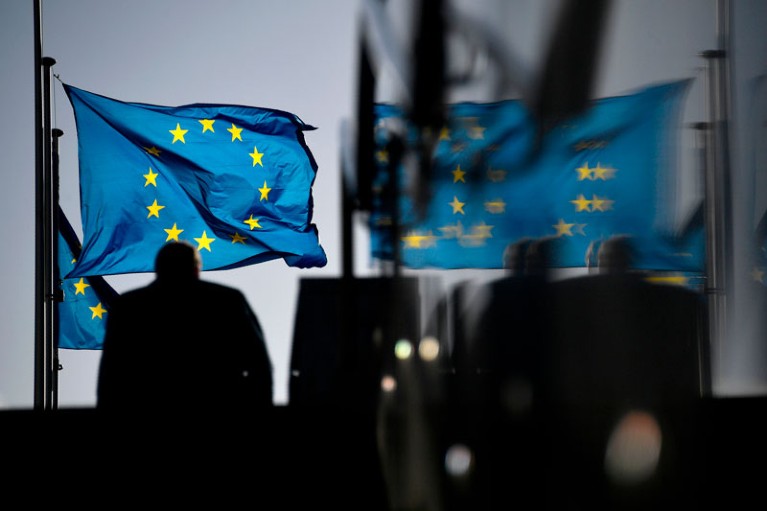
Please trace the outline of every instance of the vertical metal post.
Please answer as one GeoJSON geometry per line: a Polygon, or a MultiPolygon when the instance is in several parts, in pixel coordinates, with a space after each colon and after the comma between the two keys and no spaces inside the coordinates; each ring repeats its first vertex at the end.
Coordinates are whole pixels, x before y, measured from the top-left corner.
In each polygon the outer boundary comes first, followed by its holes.
{"type": "MultiPolygon", "coordinates": [[[[715,331],[714,326],[719,324],[716,315],[719,297],[715,294],[707,294],[707,324],[701,324],[701,335],[698,340],[698,363],[700,391],[702,396],[711,396],[712,386],[712,336],[715,331]]],[[[700,212],[696,211],[690,222],[694,224],[698,221],[696,217],[700,214],[703,218],[699,220],[706,226],[711,219],[712,211],[708,204],[709,200],[708,190],[715,186],[711,181],[712,175],[709,146],[709,141],[711,128],[708,122],[697,122],[692,127],[695,131],[695,147],[702,177],[707,192],[700,212]]],[[[708,275],[709,270],[716,271],[714,267],[715,256],[711,244],[713,240],[707,232],[706,268],[708,275]]],[[[710,283],[706,282],[704,290],[708,293],[711,288],[710,283]]]]}
{"type": "Polygon", "coordinates": [[[727,298],[730,291],[732,272],[732,245],[731,176],[729,146],[729,49],[729,33],[730,13],[728,0],[717,0],[717,49],[705,51],[701,55],[707,61],[707,94],[709,102],[709,127],[706,146],[706,199],[707,279],[706,291],[709,302],[709,319],[712,348],[715,358],[714,363],[718,362],[728,327],[727,320],[727,298]]]}
{"type": "Polygon", "coordinates": [[[59,334],[59,311],[58,304],[63,301],[63,292],[61,288],[61,278],[58,261],[59,247],[59,210],[59,138],[65,133],[59,129],[52,129],[52,156],[53,162],[51,172],[51,187],[50,191],[52,208],[51,215],[51,244],[50,262],[52,274],[52,293],[51,316],[52,334],[48,342],[51,355],[49,369],[50,373],[50,397],[51,403],[50,408],[54,409],[58,408],[59,334]]]}
{"type": "Polygon", "coordinates": [[[57,265],[52,261],[55,256],[53,241],[56,235],[53,220],[56,210],[53,200],[53,183],[51,109],[50,100],[52,67],[55,63],[55,59],[48,57],[42,57],[43,97],[43,181],[44,185],[43,198],[43,254],[44,267],[43,272],[45,296],[44,305],[45,312],[44,365],[44,410],[51,410],[53,406],[52,396],[53,392],[52,381],[53,357],[52,345],[54,337],[54,326],[53,319],[57,284],[54,280],[53,268],[57,265]]]}
{"type": "Polygon", "coordinates": [[[42,58],[41,0],[34,0],[34,40],[35,98],[35,155],[36,159],[35,170],[35,333],[34,386],[34,410],[41,410],[45,408],[46,395],[45,386],[45,326],[46,322],[45,313],[45,286],[44,269],[45,265],[44,194],[45,186],[43,156],[43,147],[44,129],[43,125],[42,58]]]}

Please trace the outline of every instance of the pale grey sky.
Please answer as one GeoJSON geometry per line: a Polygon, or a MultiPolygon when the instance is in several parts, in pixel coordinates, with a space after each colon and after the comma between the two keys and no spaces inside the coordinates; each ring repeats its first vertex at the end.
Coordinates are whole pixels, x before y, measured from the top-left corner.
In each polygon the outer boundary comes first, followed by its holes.
{"type": "MultiPolygon", "coordinates": [[[[262,322],[275,371],[275,403],[286,403],[290,353],[299,278],[315,276],[338,276],[341,270],[340,183],[341,122],[352,121],[355,109],[358,17],[362,3],[356,0],[224,1],[183,0],[47,0],[43,2],[44,54],[57,60],[53,70],[65,83],[116,99],[173,106],[199,102],[244,104],[287,110],[319,129],[307,133],[307,142],[320,166],[314,188],[314,219],[329,260],[326,268],[303,270],[288,267],[280,260],[234,270],[206,273],[204,277],[242,288],[262,322]]],[[[34,351],[34,209],[35,205],[33,1],[9,0],[0,4],[0,100],[6,121],[0,127],[0,150],[4,164],[0,222],[6,245],[0,258],[3,290],[0,296],[0,408],[30,408],[33,403],[34,351]]],[[[686,122],[705,121],[705,89],[699,52],[716,47],[715,0],[623,0],[616,3],[610,18],[597,96],[623,94],[653,82],[698,76],[684,111],[686,122]]],[[[534,68],[549,16],[557,2],[533,0],[456,1],[488,18],[528,67],[534,68]]],[[[80,234],[76,135],[71,107],[59,83],[54,85],[54,125],[65,132],[60,142],[61,205],[80,234]]],[[[740,29],[737,93],[746,79],[765,72],[766,38],[757,36],[767,24],[767,6],[759,0],[739,0],[734,19],[740,29]]],[[[59,406],[91,406],[95,401],[95,378],[101,352],[60,350],[59,406]]],[[[360,226],[354,269],[360,275],[373,273],[360,226]]],[[[118,292],[142,285],[154,278],[149,274],[108,278],[118,292]]],[[[747,342],[744,349],[733,349],[732,361],[749,359],[747,342]]],[[[694,180],[694,169],[687,160],[682,166],[684,180],[694,180]]],[[[457,94],[456,99],[486,99],[475,90],[457,94]]],[[[405,0],[390,1],[390,9],[401,14],[405,0]]],[[[447,281],[463,276],[459,271],[443,275],[447,281]]],[[[685,134],[689,160],[692,137],[685,134]]],[[[736,181],[736,193],[744,189],[743,180],[736,181]]],[[[735,114],[742,114],[743,102],[737,103],[735,114]]]]}

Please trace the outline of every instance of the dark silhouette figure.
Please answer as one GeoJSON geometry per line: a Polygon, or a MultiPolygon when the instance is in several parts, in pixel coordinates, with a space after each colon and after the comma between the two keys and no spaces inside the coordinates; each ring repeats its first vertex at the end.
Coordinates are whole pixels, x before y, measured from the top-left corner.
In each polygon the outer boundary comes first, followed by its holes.
{"type": "Polygon", "coordinates": [[[476,468],[466,488],[458,488],[450,500],[451,509],[506,509],[545,495],[546,469],[545,415],[548,399],[548,377],[545,363],[548,358],[548,325],[546,319],[549,282],[552,277],[552,265],[562,244],[560,238],[522,239],[510,244],[504,252],[503,258],[506,275],[483,285],[466,283],[454,291],[453,302],[455,306],[453,330],[455,342],[452,355],[455,371],[452,393],[453,418],[450,429],[455,442],[467,444],[476,455],[476,468]]]}
{"type": "Polygon", "coordinates": [[[608,239],[600,245],[597,253],[597,257],[599,272],[603,274],[620,274],[630,271],[635,257],[631,239],[629,236],[617,235],[608,239]]]}
{"type": "Polygon", "coordinates": [[[259,321],[244,296],[239,290],[200,279],[201,260],[195,248],[185,241],[165,244],[155,258],[156,279],[150,285],[122,294],[109,312],[97,388],[97,409],[133,413],[146,411],[167,412],[174,415],[214,411],[229,412],[244,412],[272,405],[272,368],[259,321]]]}
{"type": "Polygon", "coordinates": [[[549,317],[550,349],[546,364],[549,369],[552,420],[558,427],[552,464],[559,471],[551,475],[556,481],[568,481],[567,491],[561,493],[610,509],[644,509],[657,506],[662,501],[671,504],[684,497],[692,478],[689,468],[676,464],[688,453],[692,412],[702,394],[702,352],[707,342],[705,301],[698,292],[679,286],[649,282],[645,272],[634,268],[634,240],[625,235],[603,240],[597,253],[599,273],[557,281],[552,285],[549,317]],[[646,413],[663,426],[663,450],[653,469],[631,483],[617,481],[605,469],[608,442],[623,417],[646,413]]]}

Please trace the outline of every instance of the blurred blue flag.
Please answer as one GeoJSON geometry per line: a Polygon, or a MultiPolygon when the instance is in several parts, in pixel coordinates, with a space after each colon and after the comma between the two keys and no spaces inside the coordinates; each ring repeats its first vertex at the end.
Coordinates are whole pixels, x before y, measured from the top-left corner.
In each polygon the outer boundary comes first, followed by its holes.
{"type": "MultiPolygon", "coordinates": [[[[62,349],[89,350],[100,350],[103,346],[107,314],[112,303],[118,294],[101,276],[94,277],[64,278],[59,281],[64,300],[58,303],[58,347],[62,349]]],[[[60,276],[66,275],[73,268],[81,250],[80,243],[71,225],[63,212],[59,208],[58,265],[60,276]]]]}
{"type": "MultiPolygon", "coordinates": [[[[446,124],[433,153],[430,195],[424,216],[418,216],[409,193],[393,193],[388,145],[397,129],[405,134],[406,144],[413,144],[413,128],[403,125],[402,111],[394,105],[376,104],[377,171],[374,188],[375,204],[370,220],[372,257],[385,260],[393,259],[391,224],[395,197],[399,200],[401,263],[409,268],[502,268],[505,247],[522,238],[561,237],[566,241],[556,267],[584,267],[589,246],[617,234],[630,235],[638,248],[636,267],[653,270],[702,272],[704,265],[705,240],[702,226],[681,237],[670,222],[675,161],[675,137],[679,128],[680,110],[690,79],[646,87],[635,94],[598,99],[586,112],[562,123],[538,140],[535,120],[522,102],[514,100],[486,104],[462,103],[450,105],[446,124]]],[[[397,175],[401,183],[399,190],[408,190],[413,180],[405,165],[400,165],[397,175]]]]}
{"type": "Polygon", "coordinates": [[[244,106],[201,104],[173,107],[121,102],[64,84],[74,110],[78,134],[83,242],[83,251],[69,277],[104,275],[154,271],[154,258],[161,245],[172,240],[187,240],[199,249],[205,270],[229,269],[281,258],[290,266],[303,268],[324,266],[327,261],[316,226],[312,222],[313,205],[312,188],[318,167],[304,139],[304,131],[316,129],[292,114],[277,110],[244,106]]]}

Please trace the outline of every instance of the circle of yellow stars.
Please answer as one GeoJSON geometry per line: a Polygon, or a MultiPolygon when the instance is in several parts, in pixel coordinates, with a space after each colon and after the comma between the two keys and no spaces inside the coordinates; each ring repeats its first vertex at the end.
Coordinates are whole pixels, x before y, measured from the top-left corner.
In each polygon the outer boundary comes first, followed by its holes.
{"type": "MultiPolygon", "coordinates": [[[[186,144],[186,137],[190,130],[182,127],[180,122],[177,122],[175,128],[168,130],[172,137],[171,144],[186,144]]],[[[201,235],[192,239],[197,242],[197,251],[206,250],[212,252],[211,246],[217,239],[208,235],[207,230],[203,230],[201,235]]],[[[172,226],[164,229],[166,235],[165,242],[180,241],[183,231],[175,221],[172,226]]],[[[145,188],[151,186],[157,188],[160,174],[149,166],[147,173],[143,174],[145,188]]],[[[148,210],[147,219],[155,218],[160,219],[162,210],[167,207],[155,200],[145,208],[148,210]]],[[[259,150],[257,145],[253,145],[253,151],[248,153],[252,161],[252,167],[264,167],[263,160],[265,153],[259,150]]],[[[243,142],[242,133],[244,129],[232,123],[225,129],[230,135],[232,144],[237,141],[243,142]]],[[[201,134],[209,133],[215,133],[215,119],[198,119],[201,129],[201,134]]],[[[242,222],[248,226],[248,230],[262,229],[261,218],[251,214],[242,222]]],[[[258,190],[260,194],[258,202],[268,202],[272,188],[268,186],[268,181],[264,180],[263,184],[258,190]]],[[[229,234],[232,243],[246,244],[248,238],[237,232],[229,234]]],[[[147,153],[157,158],[161,156],[162,151],[156,147],[143,147],[147,153]]],[[[77,293],[89,284],[80,281],[77,293]]],[[[101,315],[105,311],[94,311],[94,315],[101,315]]]]}

